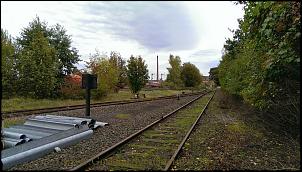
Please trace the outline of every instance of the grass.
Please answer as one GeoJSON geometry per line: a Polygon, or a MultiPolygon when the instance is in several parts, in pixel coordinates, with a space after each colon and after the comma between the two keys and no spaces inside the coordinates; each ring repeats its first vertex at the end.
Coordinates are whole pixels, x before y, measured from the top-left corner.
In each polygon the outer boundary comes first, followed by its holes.
{"type": "Polygon", "coordinates": [[[13,125],[19,124],[23,124],[25,121],[25,119],[23,118],[9,118],[7,119],[3,119],[2,122],[2,128],[7,128],[13,125]]]}
{"type": "MultiPolygon", "coordinates": [[[[6,99],[2,99],[2,104],[1,106],[2,112],[10,111],[23,110],[35,109],[53,107],[63,106],[74,105],[85,104],[85,100],[84,98],[80,100],[66,99],[40,99],[22,98],[18,97],[16,98],[6,99]]],[[[122,90],[117,93],[112,93],[105,97],[100,100],[91,100],[91,103],[95,103],[109,101],[127,100],[131,99],[134,95],[129,91],[131,90],[122,90]]],[[[139,92],[142,98],[142,94],[146,94],[146,98],[150,98],[164,96],[179,94],[183,91],[187,93],[192,92],[188,90],[156,90],[146,91],[147,90],[139,92]]]]}
{"type": "Polygon", "coordinates": [[[229,131],[236,133],[244,134],[248,129],[248,127],[242,122],[235,122],[233,123],[228,125],[227,128],[229,131]]]}
{"type": "Polygon", "coordinates": [[[11,99],[1,99],[2,103],[1,108],[3,112],[8,111],[23,110],[36,109],[50,107],[54,107],[72,105],[83,104],[86,102],[83,100],[79,100],[65,99],[67,100],[57,99],[54,100],[50,99],[38,99],[40,100],[29,98],[13,98],[11,99]]]}
{"type": "Polygon", "coordinates": [[[115,118],[120,119],[126,119],[130,118],[130,115],[128,114],[118,114],[114,115],[115,118]]]}

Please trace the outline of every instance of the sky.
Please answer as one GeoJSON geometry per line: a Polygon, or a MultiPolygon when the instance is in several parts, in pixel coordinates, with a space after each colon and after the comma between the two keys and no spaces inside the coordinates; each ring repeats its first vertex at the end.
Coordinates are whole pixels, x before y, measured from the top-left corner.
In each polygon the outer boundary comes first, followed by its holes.
{"type": "Polygon", "coordinates": [[[170,66],[168,62],[170,54],[180,56],[182,63],[189,62],[197,66],[201,74],[207,76],[210,68],[218,66],[221,59],[223,46],[226,38],[231,38],[232,34],[228,29],[238,29],[238,19],[243,17],[244,12],[242,5],[236,5],[230,1],[110,1],[32,1],[1,1],[1,28],[7,30],[10,35],[14,37],[19,37],[23,28],[28,27],[30,22],[37,16],[43,21],[46,21],[48,26],[52,26],[58,23],[66,29],[72,40],[72,46],[78,49],[81,61],[76,66],[79,68],[85,68],[85,61],[89,61],[90,54],[94,54],[97,51],[109,54],[112,50],[119,52],[123,58],[127,60],[132,55],[136,56],[141,55],[148,66],[150,78],[152,73],[156,76],[156,57],[158,54],[159,60],[159,75],[163,73],[163,79],[165,79],[168,72],[166,68],[170,66]]]}

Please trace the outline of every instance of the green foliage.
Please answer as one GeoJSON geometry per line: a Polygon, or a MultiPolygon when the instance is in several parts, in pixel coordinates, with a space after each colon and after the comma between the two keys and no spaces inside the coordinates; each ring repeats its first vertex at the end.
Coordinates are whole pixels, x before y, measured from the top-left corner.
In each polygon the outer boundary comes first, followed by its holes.
{"type": "Polygon", "coordinates": [[[132,92],[132,93],[137,94],[145,85],[148,81],[149,76],[148,75],[147,65],[145,63],[141,56],[135,57],[131,55],[130,59],[128,60],[127,71],[127,75],[129,83],[130,88],[132,92]]]}
{"type": "Polygon", "coordinates": [[[218,71],[218,67],[214,67],[216,68],[210,68],[209,77],[210,80],[213,80],[216,85],[221,85],[219,84],[218,71]]]}
{"type": "Polygon", "coordinates": [[[112,65],[115,66],[115,67],[118,71],[118,83],[116,88],[122,88],[126,85],[127,81],[127,76],[126,69],[127,71],[126,65],[126,61],[121,57],[120,53],[113,51],[110,53],[110,57],[109,60],[112,65]]]}
{"type": "Polygon", "coordinates": [[[107,59],[103,58],[100,60],[97,73],[99,82],[98,92],[99,91],[101,95],[106,94],[115,90],[118,83],[118,79],[119,75],[117,68],[107,59]]]}
{"type": "MultiPolygon", "coordinates": [[[[239,29],[233,32],[233,39],[228,39],[223,47],[225,51],[221,62],[218,69],[218,76],[221,86],[228,91],[233,94],[241,95],[246,101],[259,108],[266,109],[290,104],[296,107],[300,106],[299,98],[300,87],[300,41],[301,35],[300,31],[301,27],[300,22],[300,2],[283,2],[268,1],[264,2],[246,2],[244,8],[245,12],[243,20],[239,20],[239,29]]],[[[298,114],[300,110],[297,107],[294,113],[298,114]]]]}
{"type": "Polygon", "coordinates": [[[51,46],[49,41],[45,35],[45,24],[36,19],[31,23],[29,27],[24,29],[18,41],[20,48],[18,55],[17,67],[19,76],[18,82],[19,90],[20,94],[26,96],[32,96],[38,98],[51,97],[57,83],[56,75],[58,71],[58,60],[55,54],[56,52],[53,46],[51,46]]]}
{"type": "Polygon", "coordinates": [[[167,68],[167,69],[169,73],[168,73],[166,81],[170,84],[167,84],[174,88],[179,88],[183,86],[183,83],[181,77],[181,60],[179,56],[174,56],[170,54],[169,61],[169,65],[170,63],[171,68],[167,68]]]}
{"type": "Polygon", "coordinates": [[[2,91],[5,97],[11,97],[15,94],[24,95],[22,96],[39,98],[54,97],[58,95],[60,89],[64,82],[64,77],[75,69],[74,64],[79,61],[79,56],[77,50],[71,46],[71,40],[70,36],[66,34],[66,30],[58,24],[50,28],[47,27],[47,23],[40,21],[39,17],[36,17],[33,21],[29,23],[29,26],[23,29],[20,36],[16,40],[15,46],[13,45],[11,39],[5,31],[1,30],[2,52],[2,85],[3,83],[2,91]]]}
{"type": "Polygon", "coordinates": [[[56,56],[58,60],[57,62],[58,64],[58,70],[56,78],[57,78],[57,88],[56,88],[54,93],[56,94],[60,94],[60,96],[65,96],[59,93],[62,93],[62,90],[60,90],[64,84],[68,84],[69,83],[65,83],[64,77],[68,76],[67,75],[73,73],[71,72],[77,68],[73,65],[75,64],[79,61],[80,61],[77,48],[71,47],[71,41],[72,43],[71,36],[67,35],[66,31],[63,26],[57,24],[49,28],[46,28],[47,38],[48,38],[51,45],[55,48],[56,52],[56,56]]]}
{"type": "Polygon", "coordinates": [[[80,61],[77,48],[71,47],[72,40],[70,35],[67,35],[66,31],[62,25],[56,24],[56,25],[47,30],[49,36],[50,42],[50,44],[54,47],[56,51],[56,55],[59,60],[59,76],[63,76],[69,74],[71,74],[72,70],[75,69],[74,63],[75,64],[79,61],[80,61]]]}
{"type": "MultiPolygon", "coordinates": [[[[71,36],[67,35],[66,31],[63,26],[57,24],[49,28],[46,22],[44,22],[40,21],[39,17],[37,17],[29,24],[31,25],[27,28],[34,28],[35,26],[39,26],[44,37],[46,37],[49,41],[52,47],[53,46],[56,51],[56,55],[58,60],[59,73],[57,74],[62,78],[63,75],[70,74],[73,69],[75,68],[74,64],[75,64],[79,61],[80,61],[77,48],[71,47],[71,41],[72,43],[71,36]]],[[[23,47],[29,45],[33,38],[32,35],[32,30],[30,29],[24,29],[22,33],[21,34],[22,39],[17,40],[19,41],[19,42],[23,47]]]]}
{"type": "Polygon", "coordinates": [[[16,79],[17,75],[15,68],[15,46],[14,46],[11,38],[7,32],[1,29],[1,62],[2,82],[2,93],[3,97],[8,97],[12,96],[15,92],[16,79]]]}
{"type": "Polygon", "coordinates": [[[197,67],[194,65],[190,63],[185,63],[181,66],[181,60],[179,56],[174,56],[170,54],[169,61],[169,63],[171,67],[167,69],[169,73],[168,73],[166,81],[163,85],[173,89],[181,89],[185,87],[195,87],[199,86],[202,80],[202,77],[197,67]]]}
{"type": "Polygon", "coordinates": [[[195,65],[188,62],[189,63],[184,63],[182,67],[181,74],[181,78],[183,82],[186,87],[196,87],[201,83],[202,79],[202,77],[200,73],[198,68],[195,65]]]}
{"type": "Polygon", "coordinates": [[[101,53],[97,52],[95,54],[91,56],[90,61],[88,65],[91,69],[93,74],[97,74],[98,78],[98,86],[96,96],[100,98],[101,97],[105,96],[109,93],[115,91],[119,82],[119,78],[120,74],[119,68],[117,68],[117,58],[112,57],[108,58],[105,54],[101,55],[99,54],[101,53]]]}

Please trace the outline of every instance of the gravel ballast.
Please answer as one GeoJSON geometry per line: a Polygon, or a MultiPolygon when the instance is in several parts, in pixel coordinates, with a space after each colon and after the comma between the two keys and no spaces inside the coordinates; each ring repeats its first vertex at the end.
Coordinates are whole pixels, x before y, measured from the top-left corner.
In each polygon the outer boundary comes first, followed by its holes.
{"type": "MultiPolygon", "coordinates": [[[[83,140],[77,144],[66,148],[63,148],[61,152],[53,152],[36,160],[26,163],[18,165],[9,170],[66,170],[74,167],[94,156],[100,152],[124,139],[149,124],[157,120],[166,114],[185,104],[198,96],[191,96],[183,97],[179,100],[175,99],[167,99],[144,102],[119,105],[106,106],[104,107],[91,108],[91,117],[101,122],[107,122],[109,125],[96,130],[91,138],[86,140],[83,140]]],[[[77,109],[79,110],[64,111],[60,112],[49,113],[47,114],[68,116],[85,117],[85,109],[77,109]]]]}

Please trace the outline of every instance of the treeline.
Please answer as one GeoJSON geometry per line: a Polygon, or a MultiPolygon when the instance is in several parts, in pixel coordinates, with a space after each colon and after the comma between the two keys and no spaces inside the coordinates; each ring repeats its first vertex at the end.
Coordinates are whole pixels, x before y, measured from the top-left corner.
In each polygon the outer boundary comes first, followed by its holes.
{"type": "MultiPolygon", "coordinates": [[[[71,46],[72,41],[71,36],[66,34],[64,27],[58,24],[54,26],[49,27],[46,22],[42,22],[37,16],[28,26],[21,31],[21,36],[14,39],[5,31],[1,28],[1,34],[2,62],[1,66],[2,78],[2,97],[5,98],[17,97],[44,98],[83,98],[84,92],[81,88],[81,80],[75,80],[68,74],[76,74],[81,76],[84,73],[76,68],[75,64],[80,61],[77,49],[71,46]]],[[[118,52],[111,52],[110,57],[102,55],[98,52],[91,56],[86,68],[92,71],[83,71],[98,75],[98,88],[96,91],[95,98],[99,98],[105,96],[112,91],[116,92],[127,84],[129,85],[133,93],[137,93],[148,81],[148,70],[144,60],[140,56],[136,57],[131,56],[126,67],[126,62],[118,52]]]]}
{"type": "Polygon", "coordinates": [[[171,67],[167,68],[168,72],[169,72],[167,76],[166,82],[163,84],[165,85],[175,89],[190,88],[196,88],[200,86],[201,86],[202,76],[202,75],[197,67],[193,64],[189,62],[181,64],[181,60],[179,56],[175,56],[175,57],[171,54],[169,58],[169,63],[171,67]]]}
{"type": "Polygon", "coordinates": [[[290,119],[295,123],[299,123],[300,109],[300,51],[301,27],[300,2],[271,1],[261,2],[252,2],[243,2],[244,6],[244,18],[239,21],[239,29],[233,31],[233,39],[227,39],[224,46],[224,54],[218,68],[218,74],[219,82],[224,89],[233,94],[239,95],[252,105],[260,109],[278,112],[284,111],[282,118],[290,119]]]}
{"type": "Polygon", "coordinates": [[[54,26],[49,27],[45,22],[40,21],[39,17],[36,17],[33,21],[29,23],[29,26],[23,29],[19,37],[13,40],[8,33],[1,28],[1,47],[2,51],[1,56],[2,63],[1,67],[2,77],[2,97],[7,98],[12,97],[17,95],[22,96],[38,98],[49,98],[58,97],[60,88],[64,81],[64,76],[71,73],[76,69],[75,64],[80,61],[77,49],[71,46],[71,38],[69,34],[68,36],[63,26],[57,24],[54,26]]]}
{"type": "MultiPolygon", "coordinates": [[[[81,87],[81,76],[84,72],[98,75],[98,88],[93,91],[93,98],[100,98],[113,92],[117,92],[127,85],[135,95],[147,84],[149,78],[147,65],[141,56],[134,57],[133,54],[127,61],[121,57],[120,53],[112,51],[109,56],[107,54],[98,52],[91,54],[84,71],[80,71],[76,68],[75,64],[80,61],[77,49],[71,46],[72,41],[64,27],[58,24],[49,27],[46,22],[42,22],[37,16],[33,21],[29,23],[29,26],[23,29],[19,37],[13,39],[7,32],[1,29],[2,66],[2,98],[20,97],[43,98],[84,98],[84,91],[81,87]],[[68,74],[78,74],[76,75],[70,75],[68,74]]],[[[174,89],[181,89],[186,87],[195,88],[201,85],[202,77],[197,67],[190,63],[185,63],[181,66],[181,61],[179,56],[170,55],[169,62],[172,68],[168,68],[169,73],[166,82],[162,85],[174,89]]]]}
{"type": "Polygon", "coordinates": [[[105,96],[109,93],[116,92],[127,85],[129,86],[132,93],[137,94],[145,85],[148,81],[149,78],[148,73],[147,65],[141,56],[134,57],[132,54],[130,58],[127,62],[127,66],[125,60],[121,57],[120,53],[113,51],[110,53],[109,58],[106,53],[101,54],[97,51],[95,54],[91,55],[90,60],[86,65],[87,69],[91,70],[90,73],[98,75],[98,87],[95,93],[95,97],[101,97],[105,96]]]}
{"type": "MultiPolygon", "coordinates": [[[[120,89],[127,85],[134,94],[136,94],[145,86],[149,79],[147,65],[141,56],[134,57],[132,54],[127,63],[121,56],[119,52],[112,51],[109,56],[105,53],[100,54],[97,50],[95,54],[90,55],[90,61],[86,64],[87,69],[91,70],[90,72],[97,75],[99,81],[97,90],[93,92],[95,97],[100,97],[108,95],[108,93],[116,92],[120,89]]],[[[169,73],[168,73],[166,81],[161,84],[161,87],[167,87],[171,89],[175,89],[194,88],[198,89],[201,85],[202,77],[198,69],[195,65],[188,62],[181,65],[181,60],[179,56],[170,55],[169,62],[171,67],[167,68],[169,73]]]]}

